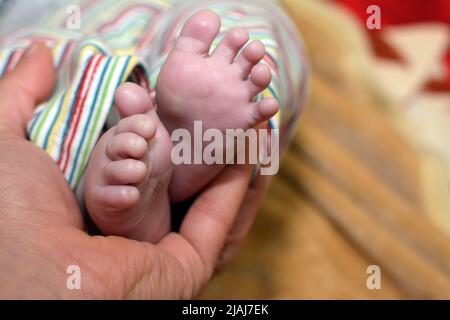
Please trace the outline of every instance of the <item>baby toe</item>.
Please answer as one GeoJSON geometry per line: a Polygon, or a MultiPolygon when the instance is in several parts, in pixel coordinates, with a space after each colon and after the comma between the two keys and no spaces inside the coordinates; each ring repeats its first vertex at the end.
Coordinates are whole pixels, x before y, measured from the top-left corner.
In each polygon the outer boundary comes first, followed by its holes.
{"type": "Polygon", "coordinates": [[[106,149],[107,156],[113,161],[127,158],[131,158],[138,159],[143,157],[146,153],[148,149],[148,143],[145,139],[138,135],[130,132],[126,132],[113,136],[107,144],[106,149]]]}
{"type": "Polygon", "coordinates": [[[123,185],[119,186],[113,185],[109,185],[107,186],[101,186],[97,187],[92,190],[92,198],[95,199],[95,202],[98,207],[115,211],[119,211],[129,209],[136,205],[139,200],[140,195],[139,191],[136,187],[123,185]]]}
{"type": "Polygon", "coordinates": [[[144,180],[147,174],[147,167],[145,163],[141,161],[133,159],[123,159],[125,160],[112,161],[107,164],[104,169],[105,177],[108,184],[115,185],[119,185],[138,184],[144,180]]]}
{"type": "Polygon", "coordinates": [[[143,114],[137,114],[121,119],[116,126],[115,133],[117,135],[123,133],[130,132],[142,137],[146,140],[150,140],[155,135],[156,131],[156,125],[154,121],[148,116],[143,114]]]}
{"type": "Polygon", "coordinates": [[[273,98],[267,98],[257,103],[256,107],[260,118],[260,122],[265,121],[269,119],[275,115],[279,110],[279,104],[277,100],[273,98]]]}
{"type": "Polygon", "coordinates": [[[223,59],[229,63],[233,62],[235,60],[236,56],[243,46],[248,42],[249,36],[246,30],[240,27],[236,27],[227,32],[222,40],[213,51],[212,56],[217,57],[223,59]]]}
{"type": "Polygon", "coordinates": [[[153,109],[153,104],[149,94],[144,88],[134,83],[127,82],[120,85],[115,94],[115,100],[119,113],[122,117],[126,117],[137,114],[144,114],[153,109]]]}
{"type": "Polygon", "coordinates": [[[217,14],[210,10],[206,10],[194,14],[185,24],[182,29],[179,37],[175,45],[175,49],[197,54],[208,54],[213,41],[219,32],[220,28],[220,19],[217,14]]]}
{"type": "Polygon", "coordinates": [[[265,46],[260,40],[256,40],[249,43],[244,49],[234,63],[240,68],[241,77],[244,79],[248,78],[250,72],[254,66],[260,62],[263,58],[265,54],[265,46]]]}
{"type": "Polygon", "coordinates": [[[247,80],[250,97],[252,98],[259,93],[268,87],[271,81],[272,77],[271,71],[270,71],[269,67],[263,64],[258,64],[252,68],[251,72],[250,79],[247,80]]]}
{"type": "Polygon", "coordinates": [[[249,119],[248,121],[249,127],[254,127],[259,124],[270,119],[272,117],[279,111],[279,105],[277,101],[273,98],[267,98],[257,102],[251,104],[251,106],[249,109],[249,119]]]}

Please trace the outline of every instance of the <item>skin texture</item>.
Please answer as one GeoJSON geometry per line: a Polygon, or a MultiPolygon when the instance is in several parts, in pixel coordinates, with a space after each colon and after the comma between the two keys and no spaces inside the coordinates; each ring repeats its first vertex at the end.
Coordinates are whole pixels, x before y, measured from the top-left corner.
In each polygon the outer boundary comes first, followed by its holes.
{"type": "MultiPolygon", "coordinates": [[[[239,28],[231,29],[224,37],[211,54],[209,54],[210,48],[220,29],[220,19],[213,11],[202,11],[195,14],[186,22],[174,47],[163,66],[159,75],[156,91],[156,97],[159,108],[158,112],[169,133],[178,128],[186,128],[193,134],[194,121],[201,120],[203,129],[216,128],[225,133],[225,129],[246,129],[254,127],[272,117],[280,109],[275,99],[265,99],[259,102],[251,102],[256,95],[267,88],[271,80],[271,71],[267,66],[260,63],[265,54],[265,46],[259,41],[252,41],[246,46],[249,36],[245,29],[239,28]],[[238,54],[242,48],[242,53],[238,54]]],[[[170,186],[170,199],[175,202],[182,201],[194,195],[208,183],[223,169],[224,165],[195,165],[182,164],[174,167],[172,182],[170,186]]]]}
{"type": "Polygon", "coordinates": [[[168,192],[172,169],[170,156],[172,145],[169,135],[157,116],[155,109],[149,96],[144,89],[135,84],[125,82],[116,93],[116,103],[122,118],[117,125],[106,132],[98,142],[91,156],[85,177],[84,190],[84,197],[87,209],[91,217],[103,234],[124,236],[137,240],[141,240],[155,243],[168,233],[170,228],[170,204],[168,192]]]}
{"type": "Polygon", "coordinates": [[[216,128],[224,133],[226,129],[246,129],[254,127],[267,120],[278,111],[278,104],[272,99],[265,99],[260,102],[252,102],[254,96],[269,86],[271,75],[269,67],[259,63],[265,54],[265,47],[260,41],[253,41],[246,45],[250,36],[243,28],[235,28],[229,31],[209,56],[210,47],[220,28],[220,18],[212,11],[202,11],[189,18],[161,71],[156,92],[162,124],[157,114],[148,93],[137,85],[129,83],[121,85],[116,94],[116,104],[122,117],[118,124],[101,137],[90,159],[85,180],[85,200],[88,211],[96,224],[104,234],[126,236],[133,239],[157,243],[170,229],[170,200],[175,202],[192,197],[202,188],[216,177],[224,167],[223,165],[178,165],[173,167],[174,174],[172,179],[172,164],[170,156],[172,144],[165,126],[171,131],[180,128],[186,128],[192,132],[194,120],[202,120],[204,129],[216,128]],[[237,53],[245,46],[242,53],[237,53]]]}
{"type": "Polygon", "coordinates": [[[191,298],[198,295],[211,278],[215,270],[220,269],[238,249],[256,214],[256,208],[268,182],[261,176],[248,188],[249,175],[252,168],[243,166],[226,168],[198,198],[189,211],[178,234],[172,233],[165,236],[157,245],[116,237],[89,236],[85,233],[81,215],[76,200],[59,169],[48,155],[25,138],[25,129],[36,103],[44,100],[51,94],[55,79],[51,55],[44,45],[34,45],[13,72],[0,79],[0,284],[0,298],[107,298],[112,299],[133,298],[158,299],[191,298]],[[67,290],[66,285],[66,267],[73,264],[80,265],[82,278],[81,290],[67,290]]]}
{"type": "Polygon", "coordinates": [[[249,186],[251,167],[243,166],[227,166],[221,173],[199,196],[189,211],[178,234],[168,233],[157,245],[116,237],[90,236],[85,233],[80,211],[73,194],[53,160],[43,151],[25,139],[25,129],[35,105],[50,96],[55,80],[51,54],[44,45],[34,45],[15,69],[0,80],[0,298],[137,298],[156,299],[191,298],[196,296],[208,282],[216,270],[222,267],[238,249],[255,216],[256,207],[267,184],[265,177],[260,176],[249,186]],[[66,285],[66,267],[75,264],[81,268],[81,290],[67,290],[66,285]]]}

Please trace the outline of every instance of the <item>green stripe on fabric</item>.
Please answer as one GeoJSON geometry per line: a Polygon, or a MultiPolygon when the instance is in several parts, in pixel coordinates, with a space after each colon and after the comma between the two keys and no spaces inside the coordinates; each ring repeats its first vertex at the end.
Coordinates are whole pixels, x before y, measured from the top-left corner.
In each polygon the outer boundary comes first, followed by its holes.
{"type": "MultiPolygon", "coordinates": [[[[114,75],[119,59],[115,59],[110,71],[108,71],[108,75],[107,80],[105,83],[104,88],[99,105],[101,106],[104,105],[108,91],[111,81],[113,75],[114,75]]],[[[88,140],[86,144],[87,147],[91,146],[94,134],[97,130],[98,123],[101,112],[99,110],[95,116],[93,124],[88,140]]],[[[84,168],[87,161],[87,158],[90,153],[85,149],[83,150],[83,154],[80,167],[84,168]]],[[[76,177],[76,185],[79,181],[80,180],[84,170],[79,170],[76,177]]]]}
{"type": "Polygon", "coordinates": [[[37,126],[33,132],[31,132],[30,137],[32,141],[37,142],[37,137],[39,137],[44,123],[47,123],[47,119],[57,101],[59,101],[61,97],[59,95],[55,100],[54,98],[50,105],[47,106],[37,126]]]}

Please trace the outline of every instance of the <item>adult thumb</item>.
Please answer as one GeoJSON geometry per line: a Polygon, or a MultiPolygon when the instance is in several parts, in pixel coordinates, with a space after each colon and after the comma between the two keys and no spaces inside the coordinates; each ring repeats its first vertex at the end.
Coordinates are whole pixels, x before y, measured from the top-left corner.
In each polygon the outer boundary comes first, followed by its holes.
{"type": "Polygon", "coordinates": [[[50,51],[44,44],[38,43],[28,48],[16,67],[10,72],[0,79],[0,124],[1,136],[13,134],[25,137],[27,123],[31,118],[35,106],[41,102],[46,100],[52,93],[55,83],[55,71],[53,67],[53,59],[50,51]]]}

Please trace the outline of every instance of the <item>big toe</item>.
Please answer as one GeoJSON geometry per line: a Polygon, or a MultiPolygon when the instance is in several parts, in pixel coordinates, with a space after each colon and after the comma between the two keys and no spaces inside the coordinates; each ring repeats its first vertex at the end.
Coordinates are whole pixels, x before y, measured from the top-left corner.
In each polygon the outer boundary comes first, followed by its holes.
{"type": "Polygon", "coordinates": [[[134,83],[127,82],[120,85],[115,94],[115,101],[121,117],[126,117],[137,114],[143,114],[148,112],[153,108],[153,104],[150,96],[148,92],[142,87],[134,83]]]}
{"type": "Polygon", "coordinates": [[[210,10],[200,11],[189,18],[182,29],[180,36],[176,44],[175,48],[179,50],[201,54],[208,54],[213,41],[219,32],[220,28],[220,19],[217,14],[210,10]]]}

